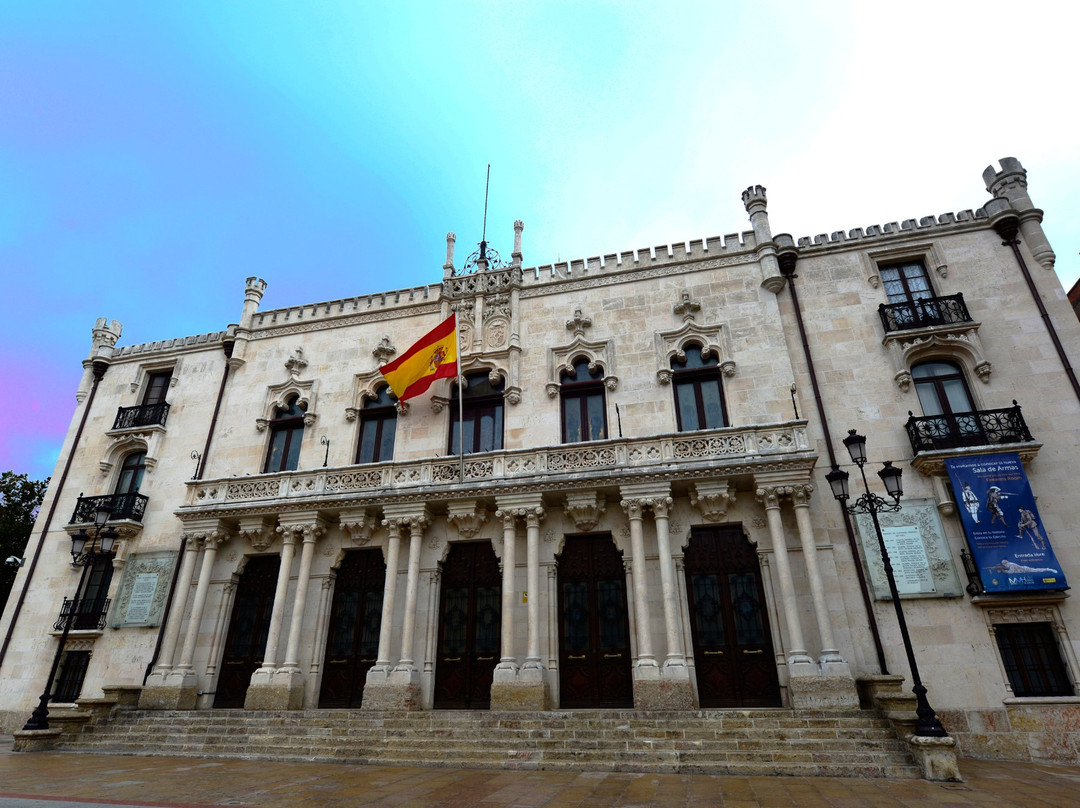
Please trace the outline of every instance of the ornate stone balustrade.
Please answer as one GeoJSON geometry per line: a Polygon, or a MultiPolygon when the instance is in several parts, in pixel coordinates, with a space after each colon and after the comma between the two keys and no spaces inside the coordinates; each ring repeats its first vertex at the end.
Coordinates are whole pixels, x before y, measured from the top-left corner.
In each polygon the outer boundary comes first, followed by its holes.
{"type": "Polygon", "coordinates": [[[511,450],[465,455],[463,484],[459,481],[460,463],[455,457],[326,468],[188,482],[187,500],[178,514],[183,515],[202,510],[229,511],[261,506],[370,499],[383,502],[420,496],[433,500],[496,493],[528,486],[540,490],[565,490],[587,484],[591,487],[617,484],[643,479],[695,479],[768,470],[795,465],[809,468],[816,456],[809,447],[805,421],[670,434],[641,439],[621,439],[552,446],[529,450],[511,450]]]}

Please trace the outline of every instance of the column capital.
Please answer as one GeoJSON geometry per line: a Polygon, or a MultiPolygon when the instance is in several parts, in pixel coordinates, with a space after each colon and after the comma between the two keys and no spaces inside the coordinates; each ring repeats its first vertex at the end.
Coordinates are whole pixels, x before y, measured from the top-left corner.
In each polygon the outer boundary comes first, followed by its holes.
{"type": "Polygon", "coordinates": [[[624,510],[631,521],[637,521],[643,519],[644,508],[649,504],[648,500],[638,499],[622,499],[619,504],[624,510]]]}
{"type": "Polygon", "coordinates": [[[804,508],[809,507],[811,496],[815,489],[814,485],[807,483],[790,485],[790,495],[793,503],[796,508],[804,508]]]}
{"type": "Polygon", "coordinates": [[[789,495],[792,491],[791,486],[779,485],[757,487],[756,494],[757,500],[768,510],[780,508],[780,499],[789,495]]]}
{"type": "Polygon", "coordinates": [[[432,520],[430,512],[426,504],[403,503],[401,504],[385,506],[383,510],[384,516],[382,524],[387,527],[394,526],[398,529],[407,528],[412,532],[420,534],[430,525],[432,520]]]}

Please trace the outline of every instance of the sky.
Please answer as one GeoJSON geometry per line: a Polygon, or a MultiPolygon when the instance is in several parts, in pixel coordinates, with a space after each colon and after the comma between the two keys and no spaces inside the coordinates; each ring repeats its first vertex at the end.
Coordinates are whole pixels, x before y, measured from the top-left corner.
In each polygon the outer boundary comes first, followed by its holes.
{"type": "Polygon", "coordinates": [[[274,2],[65,2],[0,0],[0,308],[8,329],[9,384],[0,401],[0,467],[39,479],[51,475],[75,408],[75,395],[97,317],[123,322],[121,346],[216,331],[239,319],[246,276],[267,280],[263,310],[440,282],[447,231],[457,232],[457,264],[481,241],[486,166],[491,165],[487,241],[508,258],[515,219],[522,218],[525,266],[750,230],[740,193],[751,184],[767,186],[772,232],[806,236],[979,207],[989,198],[981,179],[984,168],[1009,155],[1023,162],[1066,289],[1080,276],[1080,151],[1077,147],[1075,34],[1080,7],[1030,0],[1026,3],[690,2],[274,2]]]}

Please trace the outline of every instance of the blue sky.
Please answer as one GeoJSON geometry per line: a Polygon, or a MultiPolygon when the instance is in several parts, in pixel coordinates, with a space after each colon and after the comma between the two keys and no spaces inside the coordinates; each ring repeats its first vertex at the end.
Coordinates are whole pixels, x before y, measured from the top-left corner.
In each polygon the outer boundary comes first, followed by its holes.
{"type": "Polygon", "coordinates": [[[1080,277],[1080,156],[1075,145],[1076,109],[1059,95],[1076,78],[1072,37],[1080,14],[1045,3],[826,3],[464,2],[0,2],[0,298],[16,379],[0,402],[0,468],[49,476],[74,408],[74,394],[97,316],[123,322],[122,345],[212,331],[238,320],[245,276],[258,275],[269,282],[264,309],[439,282],[447,230],[456,231],[459,260],[480,240],[485,166],[492,164],[488,235],[493,246],[509,254],[514,218],[523,218],[525,264],[539,264],[750,229],[739,195],[751,183],[767,186],[773,231],[809,235],[980,206],[986,199],[980,172],[1003,155],[1023,161],[1066,287],[1080,277]]]}

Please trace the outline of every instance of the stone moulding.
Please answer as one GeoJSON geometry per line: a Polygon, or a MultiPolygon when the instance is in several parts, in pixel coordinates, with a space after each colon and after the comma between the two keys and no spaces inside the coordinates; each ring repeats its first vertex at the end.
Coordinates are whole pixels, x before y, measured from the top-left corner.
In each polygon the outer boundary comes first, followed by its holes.
{"type": "MultiPolygon", "coordinates": [[[[698,477],[704,475],[764,471],[777,465],[812,463],[815,457],[807,437],[805,420],[775,424],[671,434],[645,439],[620,439],[526,450],[492,452],[467,456],[465,464],[465,487],[525,487],[561,489],[562,484],[579,488],[581,473],[614,482],[630,473],[639,480],[698,477]]],[[[186,518],[197,510],[224,506],[230,510],[248,506],[310,502],[317,499],[332,499],[368,494],[385,502],[386,497],[461,499],[460,467],[457,458],[428,458],[414,461],[342,467],[187,482],[186,504],[176,513],[186,518]]]]}

